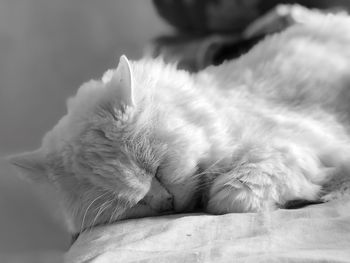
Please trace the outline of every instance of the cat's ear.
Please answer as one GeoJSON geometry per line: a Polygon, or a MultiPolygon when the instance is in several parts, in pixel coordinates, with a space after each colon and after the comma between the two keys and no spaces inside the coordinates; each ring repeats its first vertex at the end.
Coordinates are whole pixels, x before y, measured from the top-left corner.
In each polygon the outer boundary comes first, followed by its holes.
{"type": "Polygon", "coordinates": [[[133,78],[132,69],[128,60],[126,56],[123,54],[120,58],[118,66],[115,73],[112,77],[109,83],[109,85],[113,85],[114,87],[118,89],[119,97],[121,103],[126,106],[134,106],[133,85],[133,78]]]}
{"type": "Polygon", "coordinates": [[[15,167],[21,176],[25,179],[32,181],[46,181],[47,179],[46,168],[44,159],[41,152],[37,150],[32,152],[27,152],[16,155],[10,156],[7,158],[10,163],[15,167]]]}

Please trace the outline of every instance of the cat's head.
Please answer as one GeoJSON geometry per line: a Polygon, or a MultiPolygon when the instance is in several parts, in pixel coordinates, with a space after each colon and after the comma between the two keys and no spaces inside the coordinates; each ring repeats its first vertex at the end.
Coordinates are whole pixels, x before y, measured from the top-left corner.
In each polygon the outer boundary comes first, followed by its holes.
{"type": "Polygon", "coordinates": [[[77,232],[93,225],[111,222],[121,218],[145,216],[157,214],[161,211],[171,208],[171,195],[159,184],[155,176],[160,162],[166,150],[166,146],[160,142],[154,134],[153,122],[149,120],[151,114],[142,105],[142,96],[135,100],[135,86],[131,65],[125,56],[121,56],[117,70],[108,71],[100,81],[91,81],[83,85],[74,97],[68,101],[68,112],[44,138],[39,150],[11,157],[9,161],[19,168],[23,176],[34,181],[44,181],[53,184],[64,199],[63,204],[71,232],[77,232]],[[165,204],[162,200],[169,200],[165,204]]]}

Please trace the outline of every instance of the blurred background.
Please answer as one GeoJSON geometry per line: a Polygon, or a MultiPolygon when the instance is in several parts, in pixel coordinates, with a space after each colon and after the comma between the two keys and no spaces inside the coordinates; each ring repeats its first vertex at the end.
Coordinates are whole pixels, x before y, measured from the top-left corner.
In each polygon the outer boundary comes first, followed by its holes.
{"type": "MultiPolygon", "coordinates": [[[[170,30],[157,15],[150,0],[0,0],[0,157],[13,153],[36,149],[40,144],[41,138],[58,120],[65,112],[65,100],[74,93],[82,83],[92,78],[99,78],[105,70],[116,66],[121,54],[127,54],[132,60],[141,56],[144,48],[153,37],[170,30]]],[[[55,219],[56,199],[45,186],[32,185],[18,178],[12,169],[1,157],[0,167],[0,262],[60,262],[60,252],[68,248],[70,239],[59,220],[55,219]],[[47,255],[42,255],[43,250],[47,255]]]]}

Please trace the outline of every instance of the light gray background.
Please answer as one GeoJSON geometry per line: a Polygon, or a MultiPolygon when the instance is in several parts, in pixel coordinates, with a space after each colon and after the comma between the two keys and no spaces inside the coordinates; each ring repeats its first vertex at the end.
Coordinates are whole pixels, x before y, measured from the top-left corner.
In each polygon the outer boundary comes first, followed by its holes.
{"type": "MultiPolygon", "coordinates": [[[[115,67],[120,55],[124,53],[131,58],[137,58],[141,56],[143,48],[153,37],[170,30],[157,15],[150,0],[0,0],[0,156],[25,150],[31,150],[39,146],[42,137],[57,121],[65,112],[65,99],[76,91],[80,84],[90,79],[99,77],[108,68],[115,67]]],[[[48,195],[46,187],[37,187],[20,180],[5,161],[1,159],[0,164],[0,253],[31,251],[47,249],[66,249],[69,242],[69,237],[62,227],[61,221],[55,219],[54,212],[57,208],[56,198],[52,195],[48,195]]]]}

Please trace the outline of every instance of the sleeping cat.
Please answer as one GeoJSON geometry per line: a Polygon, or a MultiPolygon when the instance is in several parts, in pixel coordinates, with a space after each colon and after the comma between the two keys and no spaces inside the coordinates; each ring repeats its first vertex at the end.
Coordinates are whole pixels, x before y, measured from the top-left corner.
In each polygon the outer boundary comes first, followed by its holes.
{"type": "Polygon", "coordinates": [[[101,80],[93,80],[83,85],[74,97],[67,101],[68,112],[44,138],[41,147],[36,151],[12,157],[11,162],[21,169],[24,176],[32,180],[51,182],[61,195],[69,229],[75,233],[99,224],[109,223],[120,219],[159,215],[171,212],[189,212],[199,208],[209,213],[220,214],[234,212],[257,212],[284,206],[288,201],[301,199],[310,201],[331,199],[340,194],[341,188],[333,189],[330,183],[335,178],[347,179],[349,175],[350,145],[349,125],[350,117],[350,18],[343,16],[328,16],[304,10],[307,18],[304,24],[296,25],[279,34],[268,37],[247,54],[234,61],[227,62],[217,67],[210,67],[197,74],[189,74],[159,60],[145,59],[130,62],[125,56],[121,57],[117,69],[107,71],[101,80]]]}

